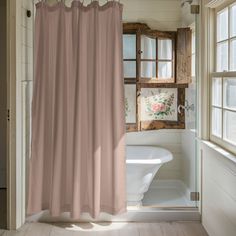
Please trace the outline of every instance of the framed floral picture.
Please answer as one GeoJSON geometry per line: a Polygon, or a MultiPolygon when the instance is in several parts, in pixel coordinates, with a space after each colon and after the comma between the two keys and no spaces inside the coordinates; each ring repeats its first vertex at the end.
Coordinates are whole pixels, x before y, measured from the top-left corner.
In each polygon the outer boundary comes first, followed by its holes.
{"type": "Polygon", "coordinates": [[[153,121],[158,120],[173,121],[178,121],[177,104],[178,96],[178,92],[177,88],[141,88],[141,109],[140,120],[143,121],[153,121]]]}

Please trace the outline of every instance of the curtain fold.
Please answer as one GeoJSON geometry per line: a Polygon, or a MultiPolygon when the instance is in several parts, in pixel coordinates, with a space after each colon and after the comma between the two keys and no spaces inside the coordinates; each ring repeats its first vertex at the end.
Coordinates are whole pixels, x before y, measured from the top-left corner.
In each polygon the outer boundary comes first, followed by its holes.
{"type": "Polygon", "coordinates": [[[57,3],[51,7],[43,2],[36,3],[35,34],[35,50],[34,83],[32,109],[32,152],[30,163],[28,206],[27,213],[32,214],[48,208],[52,216],[58,216],[63,212],[70,212],[72,218],[79,218],[82,212],[89,212],[93,217],[97,217],[101,211],[113,214],[117,214],[126,211],[125,156],[125,135],[124,96],[122,50],[122,5],[114,1],[99,7],[98,2],[93,2],[86,7],[78,1],[74,1],[70,7],[66,7],[63,3],[57,3]]]}

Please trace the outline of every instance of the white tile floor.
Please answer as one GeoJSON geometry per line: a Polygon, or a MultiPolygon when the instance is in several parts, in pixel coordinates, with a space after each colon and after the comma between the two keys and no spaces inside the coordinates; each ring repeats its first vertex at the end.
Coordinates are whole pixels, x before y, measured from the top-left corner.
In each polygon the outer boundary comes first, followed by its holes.
{"type": "Polygon", "coordinates": [[[143,204],[143,206],[148,206],[175,207],[194,206],[194,202],[189,202],[184,195],[180,192],[178,188],[150,188],[146,194],[145,194],[142,202],[143,204]]]}
{"type": "Polygon", "coordinates": [[[91,223],[69,224],[54,224],[54,225],[39,223],[31,223],[25,224],[22,228],[17,231],[0,231],[0,236],[207,236],[206,232],[200,223],[196,222],[178,222],[166,223],[168,222],[158,223],[112,223],[106,222],[104,223],[91,223]]]}

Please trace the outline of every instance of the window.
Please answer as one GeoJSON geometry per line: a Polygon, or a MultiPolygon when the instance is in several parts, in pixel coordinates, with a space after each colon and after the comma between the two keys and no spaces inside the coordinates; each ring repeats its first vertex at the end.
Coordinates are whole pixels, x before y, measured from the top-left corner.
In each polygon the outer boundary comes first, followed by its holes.
{"type": "Polygon", "coordinates": [[[123,51],[124,69],[124,77],[128,79],[134,79],[135,81],[136,75],[136,35],[134,34],[126,34],[124,35],[123,36],[123,51]]]}
{"type": "Polygon", "coordinates": [[[231,151],[235,152],[236,142],[236,3],[234,3],[220,10],[216,10],[216,16],[215,14],[216,24],[216,32],[215,61],[215,72],[212,73],[211,78],[211,140],[230,150],[231,151]]]}
{"type": "Polygon", "coordinates": [[[168,37],[167,35],[163,37],[159,37],[158,34],[154,35],[143,34],[141,37],[141,70],[140,81],[146,81],[151,79],[157,82],[163,83],[164,82],[174,82],[174,52],[173,54],[174,46],[173,48],[174,41],[173,37],[168,37]]]}
{"type": "Polygon", "coordinates": [[[196,74],[196,70],[195,66],[196,68],[195,62],[196,64],[196,51],[195,44],[196,36],[195,29],[192,29],[192,43],[191,52],[192,50],[191,57],[191,74],[192,80],[196,81],[195,80],[196,74]]]}
{"type": "Polygon", "coordinates": [[[166,32],[150,29],[146,24],[136,23],[123,23],[123,54],[124,72],[125,94],[125,105],[126,131],[137,131],[144,130],[168,128],[180,129],[185,128],[185,116],[184,112],[178,114],[178,105],[184,105],[185,97],[185,89],[191,81],[191,32],[190,28],[183,28],[179,31],[166,32]],[[177,75],[177,71],[187,72],[180,79],[177,75]],[[178,54],[180,58],[180,64],[177,63],[178,54]],[[176,45],[177,40],[179,47],[176,45]]]}

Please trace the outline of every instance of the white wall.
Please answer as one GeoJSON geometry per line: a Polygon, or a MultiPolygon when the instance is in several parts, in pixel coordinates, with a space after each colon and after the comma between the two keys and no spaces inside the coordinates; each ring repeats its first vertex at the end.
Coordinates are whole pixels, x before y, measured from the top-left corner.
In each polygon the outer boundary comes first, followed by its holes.
{"type": "Polygon", "coordinates": [[[124,21],[128,21],[130,22],[134,21],[138,22],[147,23],[151,28],[155,29],[164,30],[168,30],[172,31],[181,26],[181,19],[180,0],[144,0],[146,1],[140,0],[120,0],[124,5],[123,17],[124,21]]]}
{"type": "Polygon", "coordinates": [[[21,71],[21,75],[22,75],[21,79],[22,83],[21,82],[22,94],[22,121],[23,143],[23,155],[28,158],[30,150],[30,127],[31,105],[32,94],[33,82],[33,29],[33,21],[34,17],[33,13],[34,9],[33,5],[32,0],[22,0],[21,14],[21,71]],[[26,13],[27,9],[31,11],[31,17],[26,17],[26,13]]]}
{"type": "MultiPolygon", "coordinates": [[[[124,5],[123,10],[123,20],[126,22],[136,22],[147,23],[151,28],[160,30],[173,31],[177,28],[181,26],[181,19],[180,0],[119,0],[124,5]]],[[[108,0],[99,0],[100,5],[104,4],[108,0]]],[[[69,6],[72,0],[66,0],[66,4],[69,6]]],[[[91,0],[85,0],[84,3],[87,4],[91,2],[91,0]]],[[[52,3],[56,0],[47,0],[52,3]]]]}
{"type": "Polygon", "coordinates": [[[202,144],[202,211],[202,220],[203,224],[210,236],[236,236],[236,156],[233,156],[212,144],[213,148],[212,148],[205,144],[202,144]],[[229,160],[226,156],[230,157],[233,161],[229,160]]]}
{"type": "MultiPolygon", "coordinates": [[[[187,27],[191,25],[193,23],[194,23],[196,15],[195,14],[191,14],[191,9],[190,4],[187,3],[185,3],[183,7],[181,9],[181,26],[183,27],[187,27]]],[[[193,3],[192,1],[191,5],[197,5],[199,4],[199,0],[193,0],[193,3]]]]}
{"type": "Polygon", "coordinates": [[[7,88],[6,67],[6,1],[0,1],[0,32],[1,30],[0,39],[0,92],[0,188],[6,188],[6,161],[7,135],[7,129],[6,131],[7,123],[7,92],[6,94],[7,88]]]}
{"type": "MultiPolygon", "coordinates": [[[[23,136],[22,143],[22,149],[23,157],[26,161],[25,173],[26,177],[26,190],[28,185],[28,161],[30,157],[31,137],[31,103],[32,99],[33,77],[33,30],[34,8],[32,0],[21,0],[21,80],[22,112],[22,138],[23,136]],[[26,12],[27,10],[31,10],[31,17],[27,17],[26,12]]],[[[26,197],[27,199],[27,194],[26,197]]]]}

